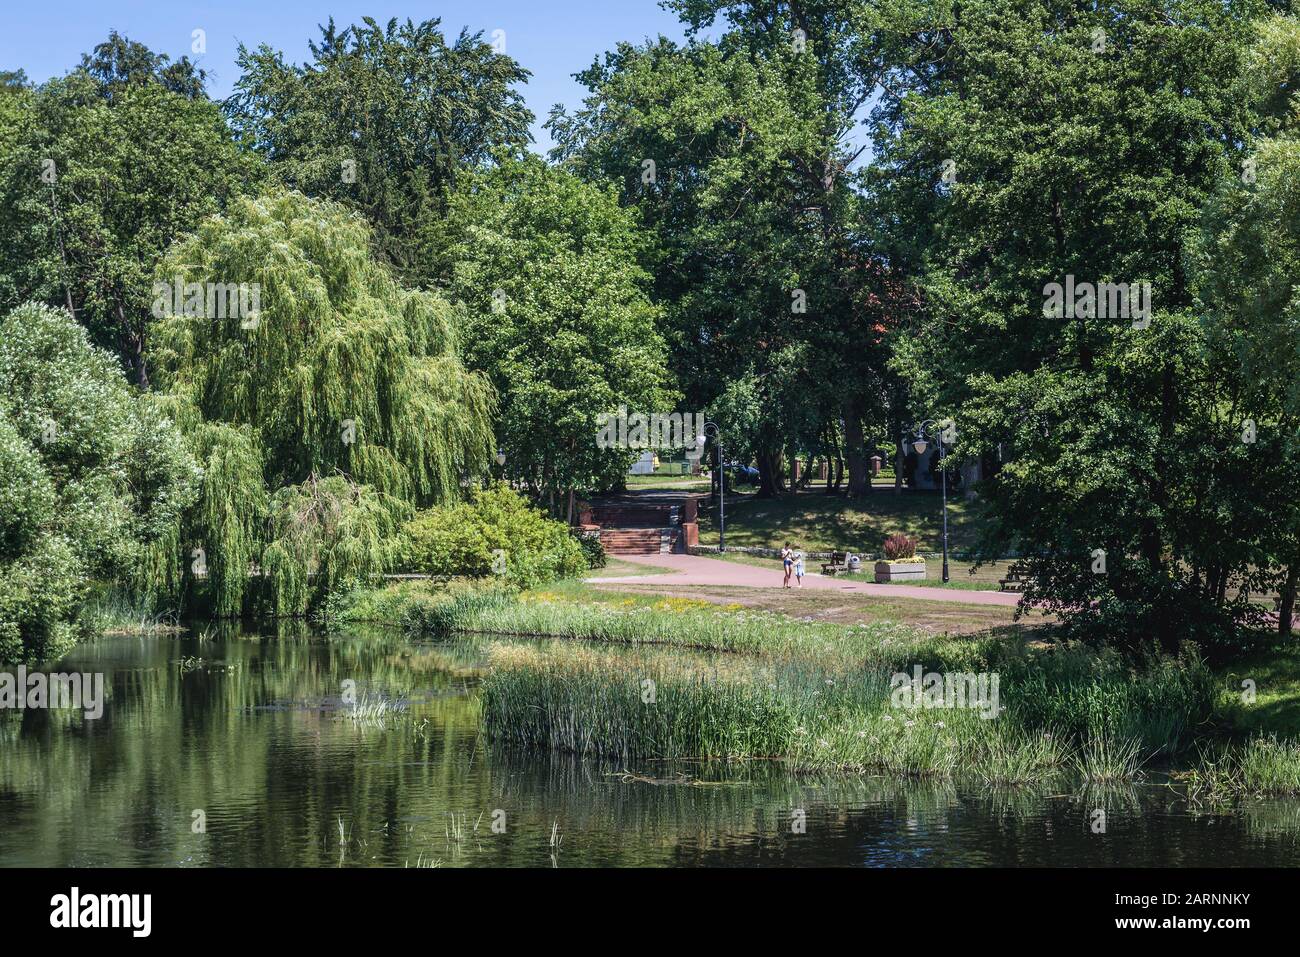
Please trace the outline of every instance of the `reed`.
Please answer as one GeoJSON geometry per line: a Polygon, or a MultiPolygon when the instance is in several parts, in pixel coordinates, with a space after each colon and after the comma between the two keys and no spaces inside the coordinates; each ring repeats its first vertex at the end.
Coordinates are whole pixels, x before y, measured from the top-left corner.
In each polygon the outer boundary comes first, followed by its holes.
{"type": "Polygon", "coordinates": [[[776,614],[685,599],[616,598],[600,601],[550,593],[460,592],[408,605],[404,618],[412,634],[480,634],[493,636],[483,688],[486,727],[495,739],[521,746],[626,758],[778,758],[800,769],[947,777],[966,774],[997,785],[1024,785],[1072,769],[1091,782],[1134,779],[1152,755],[1179,752],[1212,711],[1214,692],[1206,667],[1191,654],[1136,666],[1118,655],[1077,646],[1026,648],[1020,636],[994,634],[978,639],[935,636],[891,621],[852,626],[792,619],[776,614]],[[911,709],[890,707],[890,678],[919,666],[926,672],[990,672],[1000,674],[1003,714],[990,721],[964,708],[911,709]]]}
{"type": "Polygon", "coordinates": [[[1259,735],[1249,739],[1243,744],[1225,744],[1202,748],[1195,766],[1188,774],[1189,793],[1195,798],[1217,803],[1244,797],[1300,794],[1300,741],[1280,738],[1274,735],[1259,735]]]}
{"type": "Polygon", "coordinates": [[[794,726],[794,710],[775,689],[740,677],[721,667],[707,673],[669,662],[636,657],[615,659],[573,646],[533,647],[495,643],[489,650],[489,671],[482,685],[484,724],[495,739],[522,746],[621,758],[747,758],[780,756],[794,726]]]}
{"type": "Polygon", "coordinates": [[[707,667],[683,657],[643,652],[613,654],[600,649],[555,643],[536,647],[497,643],[489,649],[489,669],[482,685],[485,727],[492,738],[515,745],[630,760],[703,758],[779,759],[802,771],[880,772],[903,776],[951,776],[977,771],[985,780],[1009,784],[1029,783],[1065,766],[1064,750],[1051,735],[1032,734],[1004,719],[985,720],[973,711],[917,711],[889,708],[888,677],[882,672],[860,669],[823,669],[799,662],[762,663],[743,659],[720,659],[707,667]]]}

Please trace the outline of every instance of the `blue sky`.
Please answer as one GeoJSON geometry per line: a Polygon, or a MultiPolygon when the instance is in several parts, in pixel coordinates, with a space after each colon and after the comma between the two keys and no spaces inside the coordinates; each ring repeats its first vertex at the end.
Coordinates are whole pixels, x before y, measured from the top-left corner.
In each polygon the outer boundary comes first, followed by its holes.
{"type": "Polygon", "coordinates": [[[240,41],[251,48],[264,41],[298,63],[309,57],[307,42],[320,36],[316,26],[332,16],[339,25],[354,23],[367,14],[382,23],[391,17],[417,20],[440,17],[445,31],[454,35],[463,25],[490,35],[495,29],[505,30],[506,52],[535,74],[523,92],[537,118],[534,135],[542,152],[551,145],[541,125],[554,102],[576,107],[584,91],[570,76],[621,40],[639,41],[662,33],[679,40],[684,33],[675,16],[659,8],[657,0],[450,0],[443,2],[335,2],[316,0],[235,0],[203,3],[184,0],[6,0],[0,18],[0,69],[23,69],[36,83],[64,73],[113,29],[174,58],[188,54],[210,72],[209,93],[218,99],[227,95],[237,76],[235,57],[240,41]],[[205,30],[207,54],[191,55],[193,30],[205,30]]]}

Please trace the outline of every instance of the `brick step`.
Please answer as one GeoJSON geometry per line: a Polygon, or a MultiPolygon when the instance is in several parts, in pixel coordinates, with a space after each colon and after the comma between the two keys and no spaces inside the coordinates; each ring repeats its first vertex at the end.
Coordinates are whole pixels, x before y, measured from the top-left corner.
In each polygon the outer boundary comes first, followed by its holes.
{"type": "Polygon", "coordinates": [[[676,539],[677,529],[645,528],[618,528],[614,529],[601,529],[600,539],[607,552],[614,555],[625,554],[658,554],[671,549],[676,539]]]}

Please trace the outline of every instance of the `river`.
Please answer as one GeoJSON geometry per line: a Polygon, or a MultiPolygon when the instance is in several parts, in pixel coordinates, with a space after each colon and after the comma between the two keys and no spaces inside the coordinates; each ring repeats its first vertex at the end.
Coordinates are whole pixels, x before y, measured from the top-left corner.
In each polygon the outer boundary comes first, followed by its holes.
{"type": "Polygon", "coordinates": [[[1300,858],[1300,801],[1256,802],[1229,813],[1208,813],[1158,779],[1133,787],[1084,794],[1073,788],[1006,789],[882,778],[796,776],[773,764],[632,765],[512,751],[490,744],[482,733],[476,686],[482,647],[472,642],[413,642],[391,631],[361,631],[327,638],[301,627],[258,632],[228,627],[175,636],[103,638],[42,670],[103,674],[109,696],[101,718],[87,721],[79,711],[0,711],[0,866],[550,867],[845,866],[1293,866],[1300,858]],[[383,702],[384,714],[345,705],[353,691],[364,706],[383,702]]]}

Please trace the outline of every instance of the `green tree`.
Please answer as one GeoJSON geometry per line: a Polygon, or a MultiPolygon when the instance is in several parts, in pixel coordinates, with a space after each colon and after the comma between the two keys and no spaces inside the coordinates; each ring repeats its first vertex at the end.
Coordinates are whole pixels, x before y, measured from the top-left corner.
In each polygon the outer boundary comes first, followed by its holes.
{"type": "Polygon", "coordinates": [[[862,27],[837,20],[831,5],[673,4],[694,32],[725,15],[729,28],[716,43],[692,42],[682,48],[662,38],[639,48],[624,43],[578,77],[591,92],[576,115],[554,112],[549,123],[558,144],[556,155],[584,176],[618,182],[624,202],[637,205],[656,240],[644,258],[668,317],[664,325],[688,402],[711,407],[734,383],[747,382],[761,413],[743,442],[759,461],[763,495],[782,491],[782,452],[810,445],[842,418],[849,451],[850,494],[864,494],[869,488],[863,426],[886,357],[874,309],[889,288],[881,282],[893,269],[875,251],[863,224],[864,206],[852,167],[864,149],[853,137],[875,80],[858,69],[865,52],[862,27]]]}
{"type": "Polygon", "coordinates": [[[92,53],[83,55],[79,71],[98,82],[100,96],[112,102],[125,88],[158,85],[167,90],[190,99],[205,98],[206,73],[185,56],[174,62],[168,55],[156,53],[144,45],[111,31],[107,40],[95,47],[92,53]]]}
{"type": "MultiPolygon", "coordinates": [[[[492,448],[493,391],[484,377],[465,370],[457,354],[458,315],[451,305],[433,293],[404,289],[372,254],[370,228],[360,216],[331,203],[285,191],[236,202],[225,216],[206,220],[195,234],[173,248],[159,269],[160,291],[177,275],[199,293],[182,308],[162,297],[172,314],[159,321],[151,360],[181,422],[194,438],[206,470],[202,495],[189,534],[203,548],[217,607],[222,614],[236,614],[243,603],[250,563],[259,561],[271,578],[319,573],[328,581],[384,569],[377,536],[409,507],[455,500],[463,484],[484,471],[492,448]],[[216,283],[259,290],[257,309],[212,315],[201,293],[216,283]],[[345,563],[342,572],[330,566],[330,556],[345,563]]],[[[277,613],[301,613],[308,590],[296,583],[274,584],[277,613]]]]}
{"type": "Polygon", "coordinates": [[[242,72],[227,106],[230,121],[250,146],[268,159],[282,183],[311,195],[349,203],[364,212],[374,226],[376,249],[407,280],[422,281],[427,264],[428,229],[445,208],[446,199],[461,171],[484,166],[496,148],[521,150],[529,140],[531,117],[517,88],[530,74],[476,34],[463,31],[450,42],[436,20],[379,23],[365,17],[363,23],[338,30],[331,19],[311,48],[312,62],[295,66],[264,44],[252,51],[241,46],[238,59],[242,72]]]}
{"type": "Polygon", "coordinates": [[[1258,138],[1238,169],[1223,178],[1203,214],[1202,227],[1189,257],[1209,351],[1219,377],[1226,383],[1224,416],[1233,435],[1225,453],[1242,478],[1242,492],[1261,504],[1257,522],[1237,528],[1258,570],[1258,584],[1276,588],[1280,594],[1278,631],[1291,634],[1300,574],[1300,509],[1295,496],[1295,474],[1300,465],[1300,304],[1295,291],[1300,274],[1300,153],[1296,82],[1300,77],[1300,22],[1279,14],[1261,21],[1237,90],[1259,112],[1258,138]]]}
{"type": "Polygon", "coordinates": [[[897,345],[896,363],[923,404],[957,420],[958,455],[1002,456],[1003,470],[985,486],[993,521],[983,554],[1024,551],[1038,576],[1027,600],[1042,603],[1088,634],[1173,648],[1184,638],[1212,635],[1257,616],[1247,600],[1253,556],[1235,530],[1259,518],[1250,497],[1240,494],[1227,452],[1235,432],[1230,391],[1207,356],[1186,267],[1186,237],[1220,178],[1236,168],[1252,115],[1234,89],[1253,30],[1251,5],[1134,0],[1094,12],[1067,2],[983,3],[937,8],[908,69],[907,91],[882,113],[878,163],[897,215],[915,224],[928,261],[925,312],[897,345]],[[1149,312],[1126,296],[1058,310],[1048,295],[1049,283],[1150,285],[1149,312]]]}
{"type": "Polygon", "coordinates": [[[640,231],[634,212],[621,209],[612,190],[592,186],[533,157],[467,178],[452,199],[438,260],[450,295],[468,306],[466,361],[491,379],[501,397],[497,429],[498,443],[509,459],[507,471],[548,504],[552,514],[567,515],[573,492],[605,490],[618,482],[633,458],[625,449],[599,447],[600,417],[624,406],[644,413],[672,411],[663,342],[655,326],[660,314],[648,297],[649,278],[636,262],[649,237],[640,231]]]}
{"type": "Polygon", "coordinates": [[[167,59],[114,34],[81,68],[37,88],[0,93],[0,130],[4,163],[0,165],[0,306],[12,306],[33,299],[63,306],[90,330],[95,343],[116,353],[139,385],[149,384],[144,358],[151,321],[149,310],[152,274],[165,248],[208,215],[216,213],[257,178],[257,165],[239,151],[217,106],[201,96],[201,73],[170,71],[167,59]]]}
{"type": "Polygon", "coordinates": [[[156,598],[174,594],[180,578],[179,549],[182,514],[193,503],[200,474],[178,431],[150,396],[137,395],[123,378],[112,356],[89,345],[86,333],[65,311],[30,303],[0,318],[0,536],[0,659],[54,657],[71,645],[79,603],[92,579],[120,581],[156,598]]]}

